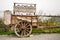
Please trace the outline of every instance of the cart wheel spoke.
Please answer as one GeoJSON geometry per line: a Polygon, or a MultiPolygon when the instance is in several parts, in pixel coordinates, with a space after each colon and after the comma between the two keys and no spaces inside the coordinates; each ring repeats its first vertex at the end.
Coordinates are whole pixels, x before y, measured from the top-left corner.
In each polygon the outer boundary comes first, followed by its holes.
{"type": "Polygon", "coordinates": [[[19,22],[19,23],[15,25],[15,30],[14,28],[15,34],[19,37],[26,37],[30,35],[32,31],[32,27],[30,23],[26,22],[19,22]]]}

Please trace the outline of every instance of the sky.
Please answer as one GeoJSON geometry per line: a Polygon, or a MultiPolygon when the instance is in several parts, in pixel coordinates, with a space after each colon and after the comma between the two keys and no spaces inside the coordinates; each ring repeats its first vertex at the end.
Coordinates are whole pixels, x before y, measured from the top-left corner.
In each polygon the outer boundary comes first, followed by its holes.
{"type": "MultiPolygon", "coordinates": [[[[46,15],[60,15],[60,0],[0,0],[0,16],[1,18],[3,16],[3,12],[1,11],[9,10],[13,11],[13,4],[16,3],[31,3],[36,4],[36,14],[37,14],[41,13],[41,11],[43,16],[43,14],[46,15]]],[[[41,15],[42,14],[40,14],[40,15],[41,15]]]]}

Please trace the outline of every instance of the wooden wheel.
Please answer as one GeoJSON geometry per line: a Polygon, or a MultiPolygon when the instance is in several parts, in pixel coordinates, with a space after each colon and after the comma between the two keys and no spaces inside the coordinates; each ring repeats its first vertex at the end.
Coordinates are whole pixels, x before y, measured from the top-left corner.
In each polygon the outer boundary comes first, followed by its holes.
{"type": "Polygon", "coordinates": [[[18,37],[27,37],[31,34],[32,30],[32,27],[30,23],[26,22],[18,22],[20,23],[16,24],[14,29],[15,33],[18,37]]]}

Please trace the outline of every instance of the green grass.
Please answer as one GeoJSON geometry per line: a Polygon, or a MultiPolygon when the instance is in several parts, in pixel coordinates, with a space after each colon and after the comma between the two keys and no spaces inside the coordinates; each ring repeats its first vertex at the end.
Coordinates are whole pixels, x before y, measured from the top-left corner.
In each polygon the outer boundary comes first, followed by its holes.
{"type": "Polygon", "coordinates": [[[1,32],[0,31],[0,35],[11,35],[15,33],[13,31],[9,31],[3,32],[5,31],[1,32]]]}
{"type": "Polygon", "coordinates": [[[60,28],[46,28],[42,29],[38,28],[33,28],[32,34],[36,34],[47,33],[60,33],[60,28]]]}
{"type": "MultiPolygon", "coordinates": [[[[42,28],[44,29],[37,28],[33,28],[32,33],[33,34],[37,34],[46,33],[50,33],[48,34],[53,33],[60,33],[60,28],[42,28]]],[[[15,34],[14,31],[0,31],[0,35],[10,35],[15,34]]]]}

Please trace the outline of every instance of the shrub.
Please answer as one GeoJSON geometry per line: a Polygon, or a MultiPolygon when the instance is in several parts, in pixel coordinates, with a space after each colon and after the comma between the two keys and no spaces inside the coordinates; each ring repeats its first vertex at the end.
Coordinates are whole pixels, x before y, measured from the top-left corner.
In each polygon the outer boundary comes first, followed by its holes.
{"type": "Polygon", "coordinates": [[[1,32],[6,31],[8,30],[7,25],[4,24],[1,18],[0,19],[0,32],[3,31],[1,32]]]}

